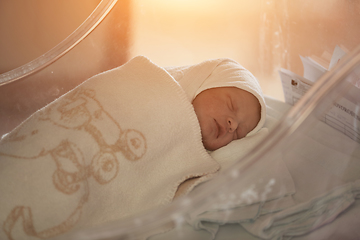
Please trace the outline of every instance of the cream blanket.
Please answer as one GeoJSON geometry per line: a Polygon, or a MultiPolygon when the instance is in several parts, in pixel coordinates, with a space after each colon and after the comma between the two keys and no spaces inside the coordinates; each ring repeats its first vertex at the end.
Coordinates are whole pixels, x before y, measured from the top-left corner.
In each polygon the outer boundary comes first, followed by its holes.
{"type": "Polygon", "coordinates": [[[125,65],[93,77],[81,85],[34,114],[17,128],[1,139],[0,146],[0,224],[0,239],[35,239],[52,237],[81,227],[92,226],[129,216],[171,202],[180,184],[190,178],[199,177],[182,191],[188,192],[196,185],[214,175],[219,169],[219,164],[211,158],[202,145],[200,130],[195,113],[182,88],[165,70],[157,66],[144,57],[136,57],[125,65]]]}

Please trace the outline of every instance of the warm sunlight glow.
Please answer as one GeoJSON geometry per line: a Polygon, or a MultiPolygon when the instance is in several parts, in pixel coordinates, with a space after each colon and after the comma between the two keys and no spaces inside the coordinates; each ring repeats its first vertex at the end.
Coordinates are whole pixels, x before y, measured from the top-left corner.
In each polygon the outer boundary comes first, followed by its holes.
{"type": "Polygon", "coordinates": [[[185,11],[192,12],[197,11],[201,14],[210,11],[228,11],[232,9],[243,9],[245,14],[254,10],[262,2],[257,0],[256,1],[242,0],[133,0],[142,6],[147,7],[156,8],[162,11],[174,11],[176,12],[181,11],[185,11]]]}
{"type": "MultiPolygon", "coordinates": [[[[131,50],[132,56],[141,55],[147,56],[156,63],[162,66],[195,64],[208,59],[226,57],[234,59],[253,72],[260,70],[259,61],[259,37],[261,22],[261,13],[264,2],[259,0],[254,1],[244,0],[133,0],[133,42],[131,50]]],[[[279,84],[269,84],[271,92],[274,89],[281,89],[279,84]]],[[[272,94],[275,95],[283,95],[281,91],[272,94]]]]}
{"type": "Polygon", "coordinates": [[[205,6],[208,5],[219,5],[220,2],[216,0],[152,0],[148,1],[153,3],[152,4],[160,6],[160,5],[164,6],[173,7],[178,7],[183,8],[189,7],[191,8],[196,7],[200,8],[205,6]]]}
{"type": "MultiPolygon", "coordinates": [[[[194,64],[212,58],[228,57],[237,61],[252,72],[261,81],[264,92],[277,98],[282,98],[281,84],[277,70],[281,67],[290,68],[298,74],[302,75],[302,65],[298,54],[321,56],[324,51],[331,52],[336,44],[345,44],[342,39],[350,34],[344,27],[345,25],[352,29],[351,34],[357,34],[358,25],[356,9],[350,11],[348,6],[359,6],[355,2],[349,3],[339,0],[314,0],[291,1],[267,0],[132,0],[133,9],[132,22],[132,40],[131,55],[145,55],[161,66],[194,64]]],[[[352,46],[356,45],[357,36],[350,38],[348,43],[352,46]]]]}
{"type": "MultiPolygon", "coordinates": [[[[195,63],[209,58],[226,57],[239,58],[239,48],[246,46],[245,51],[253,50],[258,48],[258,43],[252,39],[255,37],[258,38],[259,25],[260,17],[261,1],[235,0],[134,0],[133,4],[134,14],[133,20],[134,24],[134,40],[133,51],[134,55],[141,54],[154,57],[157,63],[164,65],[178,65],[195,63]]],[[[247,54],[240,54],[242,62],[251,62],[246,55],[254,56],[251,51],[247,54]]]]}

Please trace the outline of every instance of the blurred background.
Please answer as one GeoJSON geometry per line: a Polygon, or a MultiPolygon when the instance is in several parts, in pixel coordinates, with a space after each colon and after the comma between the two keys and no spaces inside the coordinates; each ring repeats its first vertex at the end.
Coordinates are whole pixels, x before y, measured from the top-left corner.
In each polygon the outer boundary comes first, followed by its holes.
{"type": "Polygon", "coordinates": [[[265,94],[283,101],[283,96],[278,71],[282,66],[302,76],[303,70],[299,55],[318,57],[328,63],[336,45],[340,45],[350,51],[360,43],[360,2],[347,0],[259,0],[255,1],[245,0],[133,0],[132,5],[132,56],[142,54],[150,57],[155,62],[163,66],[193,64],[210,58],[227,57],[232,58],[250,70],[259,80],[265,94]]]}
{"type": "MultiPolygon", "coordinates": [[[[69,52],[50,66],[21,80],[0,87],[0,121],[4,127],[0,133],[12,128],[35,111],[95,74],[121,65],[136,55],[144,55],[160,66],[190,65],[212,58],[228,57],[237,61],[252,72],[259,80],[265,94],[280,100],[284,99],[278,72],[280,68],[286,68],[302,76],[303,70],[299,55],[315,57],[328,65],[336,44],[351,52],[360,42],[360,1],[347,0],[163,0],[118,0],[113,9],[94,31],[69,52]]],[[[102,1],[98,0],[11,0],[0,0],[0,74],[5,73],[41,56],[65,39],[85,21],[102,1]]]]}

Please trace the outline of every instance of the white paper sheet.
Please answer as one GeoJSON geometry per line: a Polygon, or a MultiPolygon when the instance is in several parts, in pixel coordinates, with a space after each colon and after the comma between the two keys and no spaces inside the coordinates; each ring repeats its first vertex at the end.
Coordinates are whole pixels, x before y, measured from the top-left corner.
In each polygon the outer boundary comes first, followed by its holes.
{"type": "MultiPolygon", "coordinates": [[[[355,141],[360,142],[360,87],[359,89],[360,76],[356,73],[351,76],[351,83],[354,85],[350,85],[346,96],[336,101],[331,109],[325,113],[321,120],[330,126],[338,130],[355,141]]],[[[311,58],[300,56],[304,66],[304,76],[300,76],[286,69],[281,69],[279,72],[283,88],[285,102],[289,104],[294,105],[312,86],[322,75],[328,71],[328,70],[311,58]]],[[[329,68],[330,69],[334,67],[347,52],[340,47],[336,46],[332,56],[329,68]]]]}

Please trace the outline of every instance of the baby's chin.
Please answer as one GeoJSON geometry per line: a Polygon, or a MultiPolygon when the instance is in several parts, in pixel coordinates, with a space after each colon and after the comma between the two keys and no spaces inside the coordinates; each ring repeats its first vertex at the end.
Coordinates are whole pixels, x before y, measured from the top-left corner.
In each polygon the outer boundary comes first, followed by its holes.
{"type": "Polygon", "coordinates": [[[219,143],[219,142],[215,140],[209,139],[204,138],[203,140],[203,144],[205,148],[206,149],[210,151],[214,151],[222,147],[227,145],[229,143],[219,143]]]}

